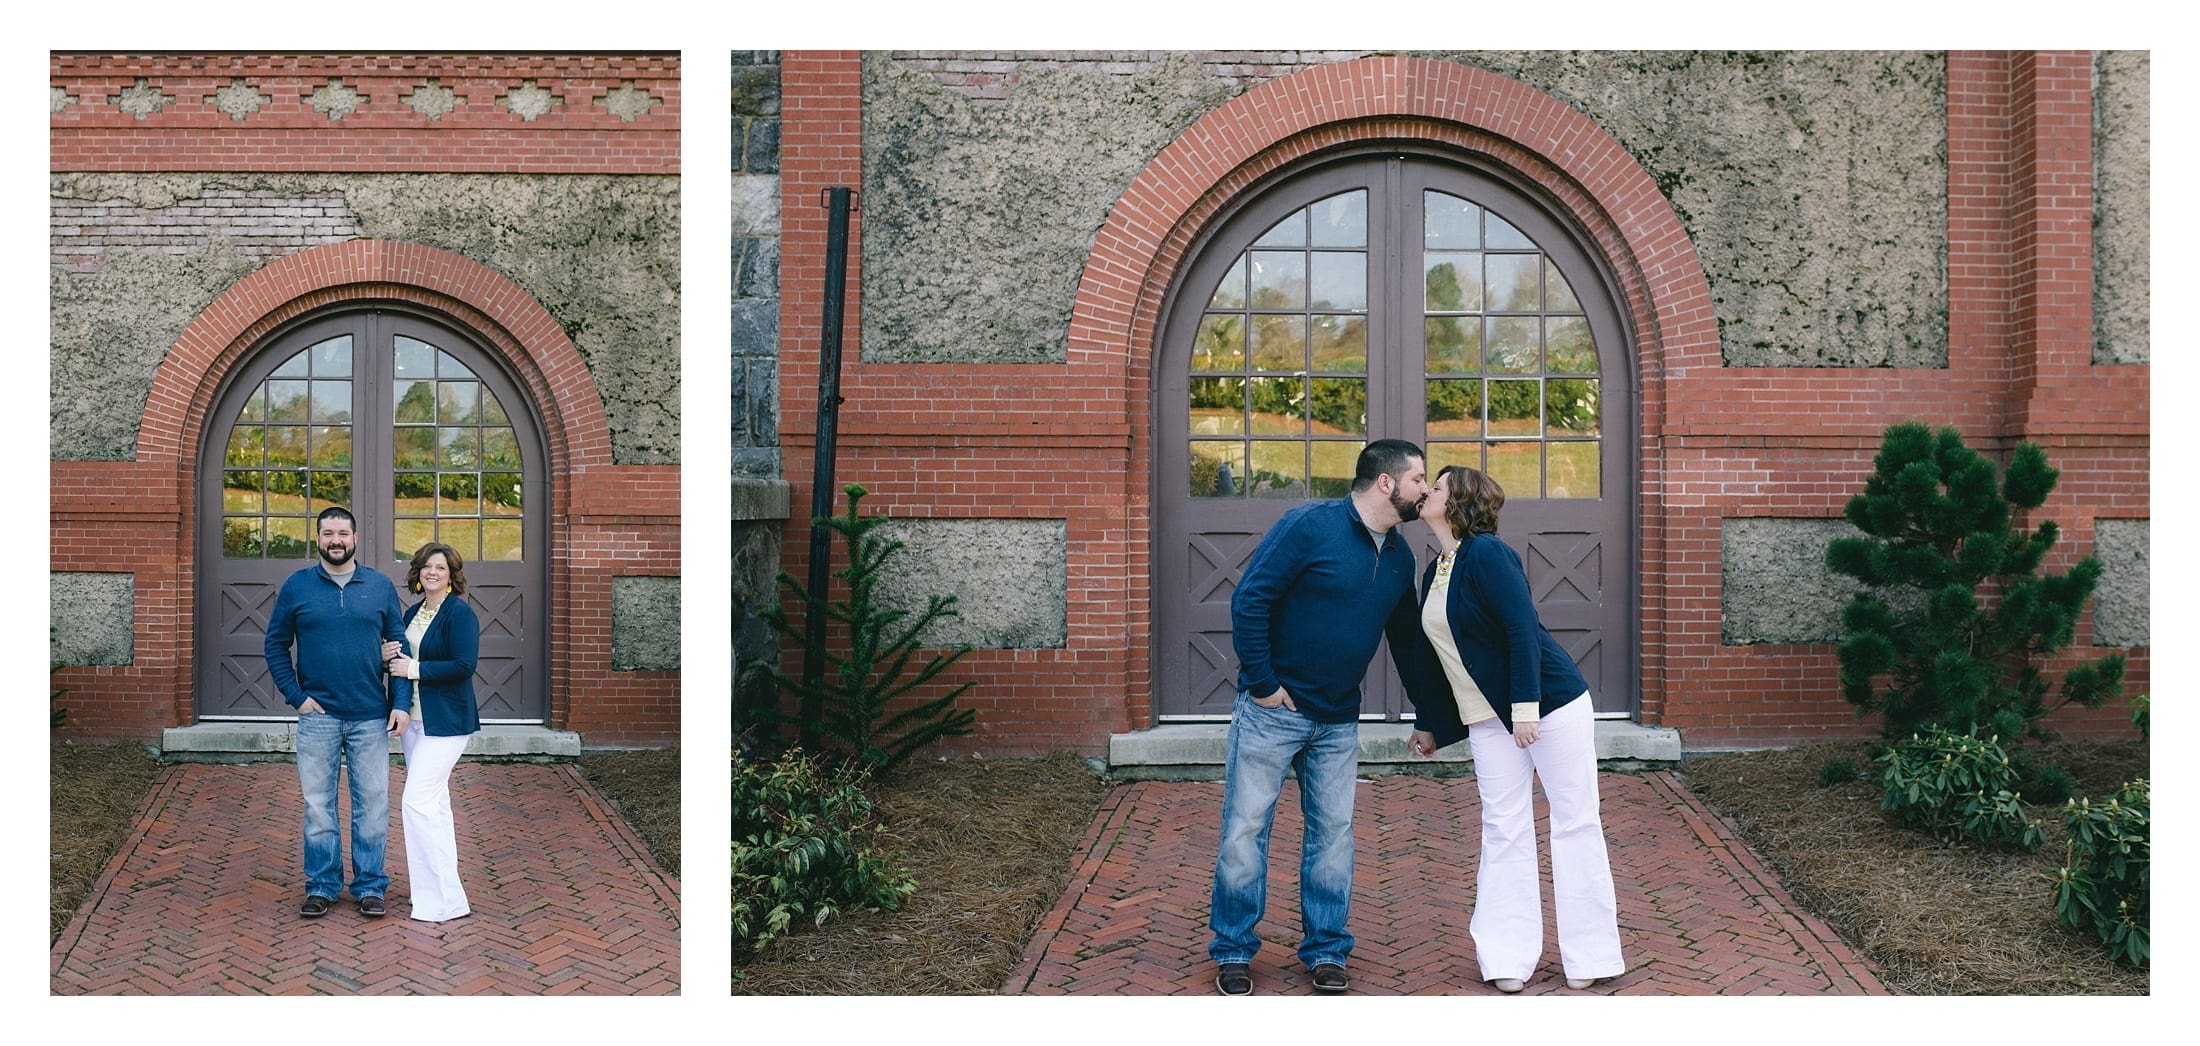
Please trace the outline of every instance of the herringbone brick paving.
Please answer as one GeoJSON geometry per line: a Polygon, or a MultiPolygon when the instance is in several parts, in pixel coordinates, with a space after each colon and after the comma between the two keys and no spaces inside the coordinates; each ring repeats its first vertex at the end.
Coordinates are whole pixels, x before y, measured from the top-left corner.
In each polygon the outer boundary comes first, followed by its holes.
{"type": "MultiPolygon", "coordinates": [[[[405,775],[400,765],[391,771],[388,917],[366,920],[346,897],[320,920],[300,919],[302,803],[293,763],[179,764],[162,769],[128,838],[50,951],[50,981],[53,994],[362,995],[449,994],[560,995],[670,995],[679,991],[679,888],[677,878],[660,868],[606,799],[571,765],[461,763],[452,774],[461,873],[473,914],[440,924],[410,921],[404,842],[397,809],[405,775]]],[[[348,826],[348,788],[341,795],[339,821],[348,826]]]]}
{"type": "MultiPolygon", "coordinates": [[[[1800,909],[1726,824],[1669,772],[1607,773],[1600,775],[1603,819],[1617,888],[1622,946],[1631,970],[1589,991],[1619,995],[1892,995],[1869,964],[1820,921],[1800,909]]],[[[1117,786],[1104,801],[1062,898],[1043,921],[1003,991],[1010,994],[1195,995],[1214,992],[1206,926],[1223,784],[1146,782],[1117,786]]],[[[1478,978],[1469,931],[1479,830],[1479,799],[1472,778],[1384,777],[1359,782],[1354,825],[1357,852],[1350,929],[1358,940],[1350,962],[1354,992],[1362,994],[1499,994],[1478,978]]],[[[1265,944],[1253,964],[1257,994],[1313,994],[1309,976],[1295,957],[1300,928],[1296,881],[1302,825],[1295,786],[1286,786],[1271,838],[1268,910],[1259,928],[1265,944]]],[[[1546,958],[1525,994],[1569,993],[1557,956],[1547,852],[1543,858],[1546,958]]],[[[1547,844],[1547,810],[1538,794],[1538,826],[1547,844]]]]}

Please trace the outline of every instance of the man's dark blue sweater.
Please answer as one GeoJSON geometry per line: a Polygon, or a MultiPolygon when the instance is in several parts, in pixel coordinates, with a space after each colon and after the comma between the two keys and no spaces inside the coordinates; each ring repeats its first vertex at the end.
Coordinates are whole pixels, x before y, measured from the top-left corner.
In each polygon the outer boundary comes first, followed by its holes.
{"type": "Polygon", "coordinates": [[[395,705],[383,681],[382,641],[395,640],[405,645],[403,609],[388,577],[364,565],[356,566],[348,583],[340,586],[318,562],[291,575],[280,589],[265,633],[264,654],[273,681],[290,706],[298,709],[309,696],[337,720],[356,721],[387,718],[392,708],[411,708],[412,681],[397,678],[395,705]],[[298,651],[294,670],[290,654],[294,640],[298,651]]]}
{"type": "Polygon", "coordinates": [[[1415,558],[1395,526],[1384,533],[1380,548],[1349,497],[1308,503],[1291,509],[1267,532],[1246,567],[1232,598],[1233,643],[1240,663],[1239,688],[1262,699],[1281,686],[1290,693],[1299,712],[1319,723],[1355,721],[1361,712],[1361,684],[1380,641],[1390,633],[1393,651],[1412,651],[1419,625],[1414,583],[1415,558]]]}

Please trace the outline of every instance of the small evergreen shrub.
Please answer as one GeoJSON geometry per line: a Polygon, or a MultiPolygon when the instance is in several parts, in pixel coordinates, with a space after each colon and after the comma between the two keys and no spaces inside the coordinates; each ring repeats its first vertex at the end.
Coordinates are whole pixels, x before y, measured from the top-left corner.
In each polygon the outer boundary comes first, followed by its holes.
{"type": "Polygon", "coordinates": [[[1826,787],[1847,783],[1858,779],[1859,772],[1853,760],[1845,757],[1830,758],[1821,766],[1820,775],[1821,786],[1826,787]]]}
{"type": "Polygon", "coordinates": [[[842,911],[870,909],[894,910],[917,888],[912,877],[872,846],[870,823],[874,804],[862,789],[863,773],[821,763],[794,748],[772,763],[748,761],[737,755],[732,763],[732,935],[737,950],[752,950],[803,925],[820,925],[842,911]]]}
{"type": "Polygon", "coordinates": [[[2066,805],[2063,820],[2069,832],[2066,865],[2055,874],[2054,909],[2062,924],[2095,933],[2117,961],[2143,968],[2149,966],[2150,867],[2150,784],[2143,778],[2128,782],[2104,802],[2073,800],[2066,805]]]}
{"type": "Polygon", "coordinates": [[[2019,750],[2010,753],[2011,762],[2018,775],[2016,791],[2028,806],[2050,806],[2063,804],[2080,794],[2074,778],[2062,767],[2039,762],[2026,752],[2019,750]]]}
{"type": "Polygon", "coordinates": [[[1939,838],[1968,838],[1987,845],[2036,851],[2045,837],[2015,790],[2018,774],[1996,738],[1982,738],[1928,727],[1908,740],[1894,745],[1880,758],[1879,783],[1883,791],[1882,808],[1893,812],[1904,824],[1930,832],[1939,838]]]}

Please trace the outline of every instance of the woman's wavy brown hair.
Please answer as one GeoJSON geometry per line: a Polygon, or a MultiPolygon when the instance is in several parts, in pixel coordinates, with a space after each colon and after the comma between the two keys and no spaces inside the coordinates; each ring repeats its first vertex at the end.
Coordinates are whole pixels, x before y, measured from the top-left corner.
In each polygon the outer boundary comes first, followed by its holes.
{"type": "Polygon", "coordinates": [[[1480,470],[1462,466],[1447,466],[1438,473],[1437,482],[1446,485],[1445,515],[1454,537],[1462,540],[1476,533],[1496,533],[1500,511],[1505,501],[1504,491],[1496,480],[1480,470]]]}
{"type": "Polygon", "coordinates": [[[417,595],[424,592],[419,579],[421,569],[429,556],[439,553],[444,555],[450,570],[450,595],[462,595],[466,587],[463,571],[463,560],[459,553],[447,543],[431,542],[422,546],[412,557],[405,583],[406,591],[417,595]]]}

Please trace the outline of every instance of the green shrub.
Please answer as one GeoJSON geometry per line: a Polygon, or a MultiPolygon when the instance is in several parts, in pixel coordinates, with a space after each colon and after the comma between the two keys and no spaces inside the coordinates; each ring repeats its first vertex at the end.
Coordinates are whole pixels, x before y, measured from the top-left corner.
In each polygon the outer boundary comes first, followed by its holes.
{"type": "Polygon", "coordinates": [[[1859,772],[1854,761],[1845,757],[1830,758],[1821,766],[1820,781],[1822,786],[1828,787],[1853,781],[1858,778],[1859,772]]]}
{"type": "Polygon", "coordinates": [[[846,910],[894,909],[917,888],[911,876],[869,845],[873,804],[862,788],[863,773],[821,763],[792,749],[772,763],[746,761],[736,754],[732,766],[732,923],[735,948],[752,950],[805,924],[818,925],[846,910]]]}
{"type": "Polygon", "coordinates": [[[1981,738],[1928,727],[1910,739],[1893,745],[1880,759],[1879,783],[1883,791],[1882,808],[1894,812],[1904,824],[1931,832],[1938,838],[1969,838],[1985,844],[2035,851],[2045,839],[2041,828],[2028,815],[2016,789],[2018,773],[1996,738],[1981,738]]]}
{"type": "Polygon", "coordinates": [[[2010,753],[2011,763],[2018,776],[2015,790],[2028,806],[2050,806],[2064,803],[2079,795],[2079,788],[2074,778],[2062,767],[2036,761],[2029,753],[2019,750],[2010,753]]]}
{"type": "Polygon", "coordinates": [[[2069,833],[2066,865],[2055,874],[2054,908],[2062,924],[2093,932],[2106,946],[2113,959],[2141,968],[2149,966],[2150,866],[2150,784],[2143,778],[2128,782],[2106,801],[2072,800],[2065,806],[2064,823],[2069,833]]]}
{"type": "Polygon", "coordinates": [[[2143,739],[2150,739],[2150,694],[2139,694],[2133,699],[2131,717],[2134,728],[2140,732],[2143,739]]]}

